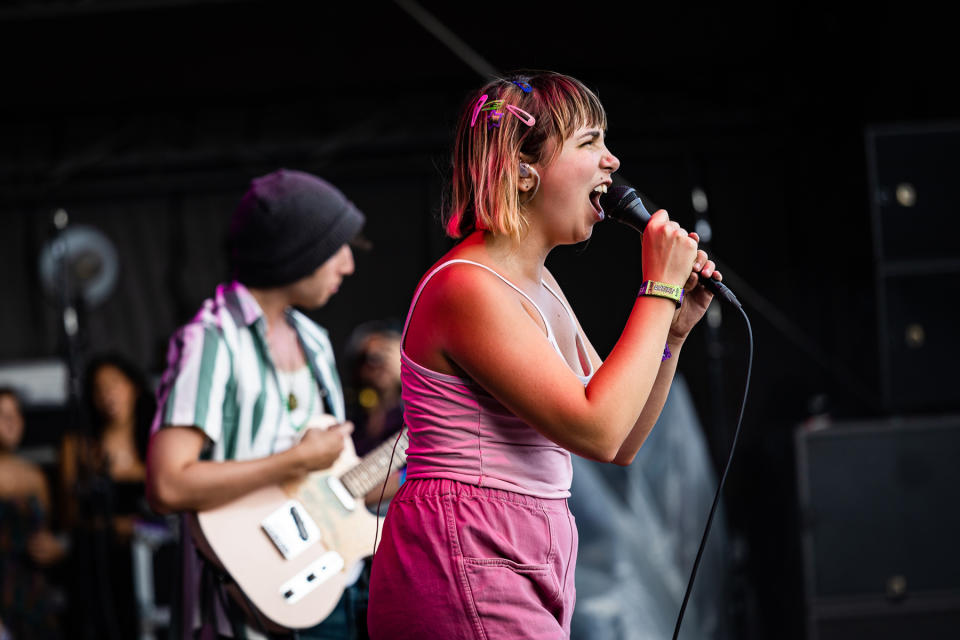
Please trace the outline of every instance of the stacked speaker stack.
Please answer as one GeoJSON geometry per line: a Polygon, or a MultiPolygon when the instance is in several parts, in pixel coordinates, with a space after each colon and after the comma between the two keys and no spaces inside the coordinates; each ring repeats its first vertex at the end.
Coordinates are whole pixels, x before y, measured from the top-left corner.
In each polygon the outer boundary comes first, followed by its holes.
{"type": "Polygon", "coordinates": [[[956,128],[936,127],[871,129],[866,135],[874,242],[881,390],[886,410],[894,412],[960,411],[960,395],[954,382],[960,351],[960,240],[957,233],[960,222],[960,124],[956,128]]]}
{"type": "Polygon", "coordinates": [[[860,422],[835,423],[816,431],[802,426],[796,433],[796,446],[808,636],[812,640],[960,639],[960,394],[956,383],[960,360],[960,240],[953,232],[960,214],[960,124],[936,126],[872,128],[866,134],[875,262],[876,318],[864,322],[877,322],[880,402],[886,418],[860,422]]]}

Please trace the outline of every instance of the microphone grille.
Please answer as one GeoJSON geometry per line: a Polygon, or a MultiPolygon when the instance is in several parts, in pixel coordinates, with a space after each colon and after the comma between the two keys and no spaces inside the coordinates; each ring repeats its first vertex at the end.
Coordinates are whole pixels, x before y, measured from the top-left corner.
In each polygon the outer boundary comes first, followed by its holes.
{"type": "Polygon", "coordinates": [[[638,197],[636,190],[632,187],[621,185],[610,187],[607,193],[600,195],[600,204],[606,216],[617,218],[624,208],[631,202],[638,197]]]}

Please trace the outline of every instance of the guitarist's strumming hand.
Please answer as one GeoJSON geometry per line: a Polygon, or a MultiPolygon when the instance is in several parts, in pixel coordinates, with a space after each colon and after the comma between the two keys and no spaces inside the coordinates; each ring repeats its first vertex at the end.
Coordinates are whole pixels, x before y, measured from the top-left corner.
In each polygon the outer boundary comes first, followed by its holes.
{"type": "Polygon", "coordinates": [[[343,450],[346,438],[350,437],[354,427],[350,421],[329,427],[328,429],[312,428],[307,429],[295,447],[308,471],[314,471],[329,468],[337,459],[343,450]]]}

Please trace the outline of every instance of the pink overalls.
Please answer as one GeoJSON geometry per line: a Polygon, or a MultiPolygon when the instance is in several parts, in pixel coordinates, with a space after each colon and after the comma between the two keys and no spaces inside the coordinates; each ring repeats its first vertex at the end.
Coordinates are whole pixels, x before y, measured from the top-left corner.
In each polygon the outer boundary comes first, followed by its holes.
{"type": "MultiPolygon", "coordinates": [[[[569,453],[518,419],[474,381],[431,371],[414,362],[401,349],[404,410],[409,433],[407,480],[390,504],[381,543],[372,563],[368,622],[372,640],[402,640],[406,639],[483,640],[514,638],[556,639],[568,637],[575,598],[574,569],[577,552],[577,530],[566,503],[573,472],[569,453]]],[[[437,271],[455,263],[473,264],[491,272],[526,297],[543,317],[548,339],[562,356],[549,324],[537,305],[518,288],[488,267],[462,259],[442,263],[426,276],[414,296],[407,322],[425,285],[437,271]]],[[[581,336],[577,335],[578,348],[586,352],[581,336]]],[[[594,371],[580,377],[586,385],[594,371]]]]}

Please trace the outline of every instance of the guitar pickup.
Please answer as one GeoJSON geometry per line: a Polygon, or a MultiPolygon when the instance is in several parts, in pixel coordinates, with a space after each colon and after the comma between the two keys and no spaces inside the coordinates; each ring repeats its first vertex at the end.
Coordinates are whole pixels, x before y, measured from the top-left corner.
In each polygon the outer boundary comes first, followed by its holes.
{"type": "Polygon", "coordinates": [[[282,584],[279,590],[285,602],[292,604],[297,602],[343,569],[345,564],[342,556],[334,551],[328,551],[288,581],[282,584]]]}
{"type": "Polygon", "coordinates": [[[346,488],[338,477],[332,475],[327,478],[328,487],[347,511],[354,511],[357,506],[357,502],[346,488]]]}
{"type": "Polygon", "coordinates": [[[278,550],[285,559],[292,559],[301,553],[320,539],[319,529],[302,504],[295,500],[289,500],[261,521],[261,527],[267,534],[278,550]]]}

